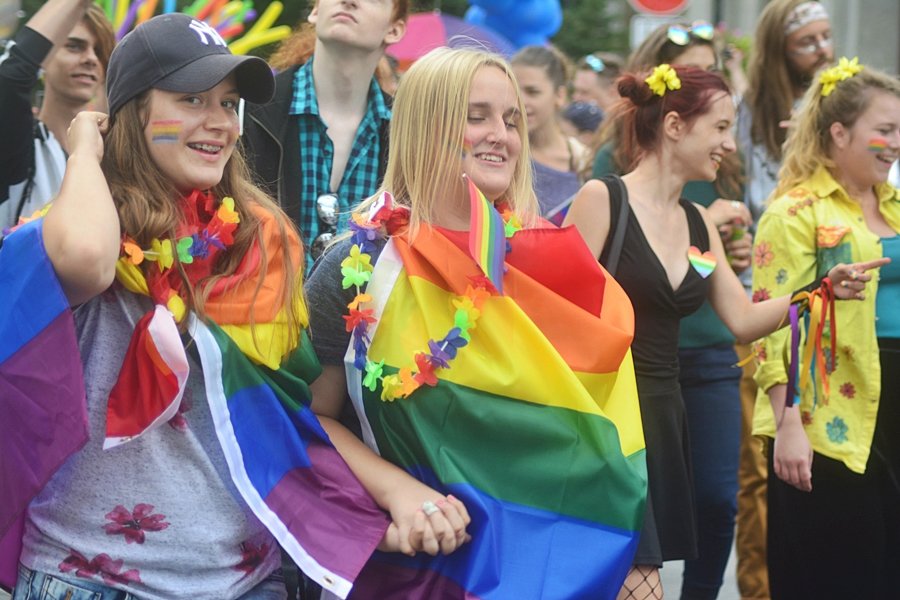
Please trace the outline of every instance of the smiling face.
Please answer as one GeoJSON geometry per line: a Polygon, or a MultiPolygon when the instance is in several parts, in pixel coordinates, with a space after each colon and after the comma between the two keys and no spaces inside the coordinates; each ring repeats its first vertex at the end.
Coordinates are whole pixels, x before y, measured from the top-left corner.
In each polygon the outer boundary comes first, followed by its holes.
{"type": "Polygon", "coordinates": [[[711,101],[708,111],[698,117],[688,128],[677,146],[677,154],[681,161],[691,173],[687,180],[715,180],[722,159],[728,154],[735,151],[736,147],[732,131],[735,115],[734,103],[730,95],[722,92],[716,92],[717,96],[711,101]]]}
{"type": "Polygon", "coordinates": [[[489,200],[494,201],[501,197],[510,186],[522,146],[520,127],[522,117],[519,113],[516,90],[513,83],[499,67],[487,66],[479,69],[474,76],[471,86],[464,139],[463,170],[481,190],[489,200]]]}
{"type": "Polygon", "coordinates": [[[539,131],[555,120],[558,112],[565,105],[565,87],[560,87],[555,89],[553,83],[543,68],[535,66],[519,65],[513,65],[513,69],[520,88],[527,115],[527,125],[530,132],[539,131]]]}
{"type": "Polygon", "coordinates": [[[232,154],[239,132],[237,110],[239,96],[234,73],[206,92],[190,93],[179,93],[152,89],[150,95],[147,122],[144,132],[151,158],[181,193],[188,193],[193,189],[206,190],[219,183],[225,166],[232,154]]]}
{"type": "Polygon", "coordinates": [[[861,188],[871,187],[886,180],[892,163],[900,157],[900,98],[892,94],[879,90],[868,92],[872,94],[868,107],[850,129],[836,122],[831,129],[833,146],[831,154],[843,177],[851,181],[861,188]]]}
{"type": "Polygon", "coordinates": [[[382,49],[386,46],[400,40],[405,32],[405,20],[394,20],[395,5],[393,0],[319,0],[307,18],[315,26],[317,39],[325,44],[336,43],[373,51],[382,49]]]}
{"type": "Polygon", "coordinates": [[[96,38],[83,22],[79,22],[72,30],[64,43],[54,48],[43,63],[45,82],[47,93],[65,102],[72,104],[86,104],[96,96],[104,82],[104,71],[96,52],[96,38]]]}

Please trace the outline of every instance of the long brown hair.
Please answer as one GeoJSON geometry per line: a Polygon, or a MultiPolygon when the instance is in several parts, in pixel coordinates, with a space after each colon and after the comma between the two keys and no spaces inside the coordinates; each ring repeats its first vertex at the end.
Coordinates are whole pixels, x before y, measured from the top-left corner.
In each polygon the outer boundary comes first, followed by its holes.
{"type": "MultiPolygon", "coordinates": [[[[147,91],[126,103],[115,115],[105,138],[105,151],[101,165],[117,208],[123,233],[136,241],[140,247],[147,248],[153,239],[169,239],[175,242],[176,230],[184,216],[179,203],[182,196],[151,158],[144,131],[147,126],[151,91],[147,91]]],[[[261,222],[250,208],[255,205],[263,208],[275,218],[283,242],[280,251],[285,270],[281,283],[282,306],[286,308],[290,340],[297,341],[303,324],[302,275],[303,256],[291,256],[288,237],[298,235],[290,220],[270,197],[252,183],[249,170],[239,150],[237,146],[226,164],[220,182],[209,191],[219,199],[229,195],[235,200],[235,210],[240,214],[240,225],[235,232],[234,243],[219,258],[210,277],[197,283],[196,287],[190,283],[180,264],[176,261],[186,295],[186,307],[202,318],[206,317],[204,306],[216,281],[234,274],[243,258],[261,235],[261,222]]],[[[268,248],[259,243],[261,256],[255,300],[258,295],[269,266],[268,248]]],[[[254,310],[251,304],[250,313],[252,326],[254,310]]]]}
{"type": "Polygon", "coordinates": [[[789,119],[794,102],[796,83],[785,58],[786,39],[785,26],[789,15],[797,6],[807,0],[774,0],[766,5],[757,22],[754,42],[749,61],[748,76],[749,87],[745,97],[752,117],[751,138],[754,143],[764,145],[770,157],[778,161],[782,160],[782,149],[787,133],[780,123],[789,119]]]}

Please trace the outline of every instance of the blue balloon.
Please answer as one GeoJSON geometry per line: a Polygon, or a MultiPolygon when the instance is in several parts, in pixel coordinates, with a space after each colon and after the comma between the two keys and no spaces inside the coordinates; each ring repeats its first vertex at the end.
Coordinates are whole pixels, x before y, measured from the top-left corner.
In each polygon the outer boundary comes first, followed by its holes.
{"type": "Polygon", "coordinates": [[[500,14],[505,13],[511,10],[515,4],[515,0],[470,0],[471,5],[480,7],[489,13],[500,14]]]}
{"type": "Polygon", "coordinates": [[[480,26],[486,26],[486,21],[488,14],[483,8],[473,5],[468,8],[464,16],[464,21],[473,25],[480,26]]]}
{"type": "Polygon", "coordinates": [[[534,45],[539,46],[546,46],[550,39],[544,34],[531,32],[520,32],[512,41],[516,46],[517,48],[521,48],[534,45]]]}

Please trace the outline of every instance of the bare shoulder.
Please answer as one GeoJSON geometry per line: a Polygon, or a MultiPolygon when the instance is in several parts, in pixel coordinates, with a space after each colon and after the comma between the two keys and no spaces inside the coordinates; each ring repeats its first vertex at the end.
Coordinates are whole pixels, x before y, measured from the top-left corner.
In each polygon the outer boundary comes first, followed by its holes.
{"type": "Polygon", "coordinates": [[[590,180],[583,185],[574,198],[563,225],[574,225],[595,256],[599,255],[605,243],[610,227],[609,191],[605,183],[599,180],[590,180]]]}

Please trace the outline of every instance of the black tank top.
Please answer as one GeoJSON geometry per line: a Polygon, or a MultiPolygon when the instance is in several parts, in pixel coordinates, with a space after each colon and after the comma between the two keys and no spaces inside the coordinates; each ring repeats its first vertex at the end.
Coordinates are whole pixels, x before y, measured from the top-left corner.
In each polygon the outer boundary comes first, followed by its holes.
{"type": "MultiPolygon", "coordinates": [[[[635,315],[635,335],[632,347],[636,375],[677,379],[678,371],[677,353],[680,319],[698,310],[708,296],[710,284],[691,265],[677,290],[672,289],[666,271],[647,241],[634,212],[629,210],[626,231],[615,278],[621,284],[633,304],[635,315]]],[[[703,218],[695,206],[683,197],[678,201],[687,216],[690,243],[704,253],[710,249],[708,232],[703,218]]],[[[600,257],[600,262],[605,265],[623,201],[617,185],[605,176],[604,180],[610,192],[610,231],[600,257]]]]}

